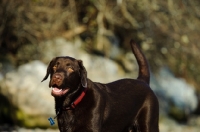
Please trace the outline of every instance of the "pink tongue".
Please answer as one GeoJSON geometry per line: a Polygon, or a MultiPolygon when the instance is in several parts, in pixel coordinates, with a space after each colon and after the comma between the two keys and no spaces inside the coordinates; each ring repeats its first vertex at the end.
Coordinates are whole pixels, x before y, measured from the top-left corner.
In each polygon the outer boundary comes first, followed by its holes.
{"type": "Polygon", "coordinates": [[[55,87],[54,86],[53,91],[57,92],[61,90],[62,89],[59,89],[55,87]]]}

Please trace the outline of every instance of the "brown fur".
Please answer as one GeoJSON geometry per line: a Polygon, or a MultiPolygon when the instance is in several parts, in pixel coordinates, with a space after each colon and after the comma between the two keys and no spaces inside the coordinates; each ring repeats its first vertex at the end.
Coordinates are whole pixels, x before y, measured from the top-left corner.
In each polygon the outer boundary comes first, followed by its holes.
{"type": "Polygon", "coordinates": [[[131,132],[135,131],[144,132],[158,132],[158,120],[159,114],[158,105],[158,101],[155,95],[149,86],[149,82],[150,76],[147,62],[145,57],[133,40],[131,42],[132,50],[137,60],[139,67],[139,74],[137,79],[123,79],[109,83],[105,84],[94,82],[87,78],[87,73],[85,69],[81,60],[77,60],[73,58],[67,56],[63,57],[57,57],[52,60],[49,65],[47,69],[47,73],[43,80],[43,81],[47,79],[50,74],[50,78],[49,87],[54,87],[54,90],[52,90],[52,94],[55,99],[55,107],[57,115],[58,127],[61,132],[131,132]],[[87,92],[81,101],[75,108],[71,108],[71,103],[79,97],[82,92],[87,87],[87,92]],[[62,89],[61,93],[58,91],[62,89]]]}

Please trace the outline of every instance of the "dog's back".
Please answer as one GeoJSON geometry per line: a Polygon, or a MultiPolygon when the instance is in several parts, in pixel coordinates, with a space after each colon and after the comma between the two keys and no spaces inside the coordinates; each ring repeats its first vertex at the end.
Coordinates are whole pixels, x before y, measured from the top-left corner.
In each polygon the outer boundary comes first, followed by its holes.
{"type": "Polygon", "coordinates": [[[145,57],[142,52],[137,45],[132,39],[130,43],[131,44],[132,50],[135,56],[139,66],[139,74],[137,79],[122,79],[106,84],[96,83],[95,89],[100,89],[101,93],[104,98],[105,102],[104,123],[105,124],[102,128],[103,132],[106,131],[110,131],[114,130],[115,132],[128,131],[126,130],[132,131],[136,131],[147,132],[145,131],[154,132],[158,132],[158,117],[159,113],[158,108],[158,101],[154,93],[151,89],[149,85],[150,79],[150,73],[148,63],[145,57]],[[129,126],[124,127],[128,122],[129,126]],[[127,115],[128,112],[128,117],[127,115]]]}

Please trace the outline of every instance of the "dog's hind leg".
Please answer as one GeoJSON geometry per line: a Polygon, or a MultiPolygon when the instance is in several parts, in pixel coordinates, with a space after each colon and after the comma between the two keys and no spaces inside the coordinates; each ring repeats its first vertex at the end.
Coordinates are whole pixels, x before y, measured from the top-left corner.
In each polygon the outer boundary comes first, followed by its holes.
{"type": "Polygon", "coordinates": [[[129,128],[128,132],[141,132],[138,124],[137,120],[135,120],[132,127],[129,127],[129,128]]]}
{"type": "Polygon", "coordinates": [[[147,106],[145,107],[147,108],[143,108],[140,112],[137,118],[137,120],[139,128],[139,132],[141,131],[142,132],[159,132],[158,123],[158,116],[157,116],[159,112],[158,112],[159,110],[155,108],[157,107],[151,107],[153,106],[149,105],[147,106]]]}

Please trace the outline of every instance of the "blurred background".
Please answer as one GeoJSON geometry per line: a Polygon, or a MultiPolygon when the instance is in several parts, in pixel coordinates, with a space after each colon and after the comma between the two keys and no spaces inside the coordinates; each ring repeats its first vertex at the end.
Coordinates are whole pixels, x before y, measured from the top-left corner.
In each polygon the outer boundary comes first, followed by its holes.
{"type": "Polygon", "coordinates": [[[141,48],[145,55],[149,63],[151,70],[151,87],[157,95],[160,105],[160,121],[159,123],[161,132],[196,132],[200,130],[200,65],[198,56],[200,56],[200,46],[199,42],[200,36],[200,0],[167,0],[163,1],[157,0],[86,0],[79,1],[75,0],[2,0],[0,2],[0,108],[0,131],[17,131],[21,132],[44,131],[57,132],[57,125],[51,126],[48,121],[48,117],[55,117],[54,106],[54,100],[50,93],[52,91],[48,87],[48,81],[41,83],[46,71],[47,66],[51,59],[57,56],[64,55],[71,56],[82,60],[88,72],[88,76],[92,81],[108,82],[127,77],[132,78],[136,78],[138,73],[138,69],[136,61],[131,51],[129,43],[131,38],[135,40],[141,48]]]}

